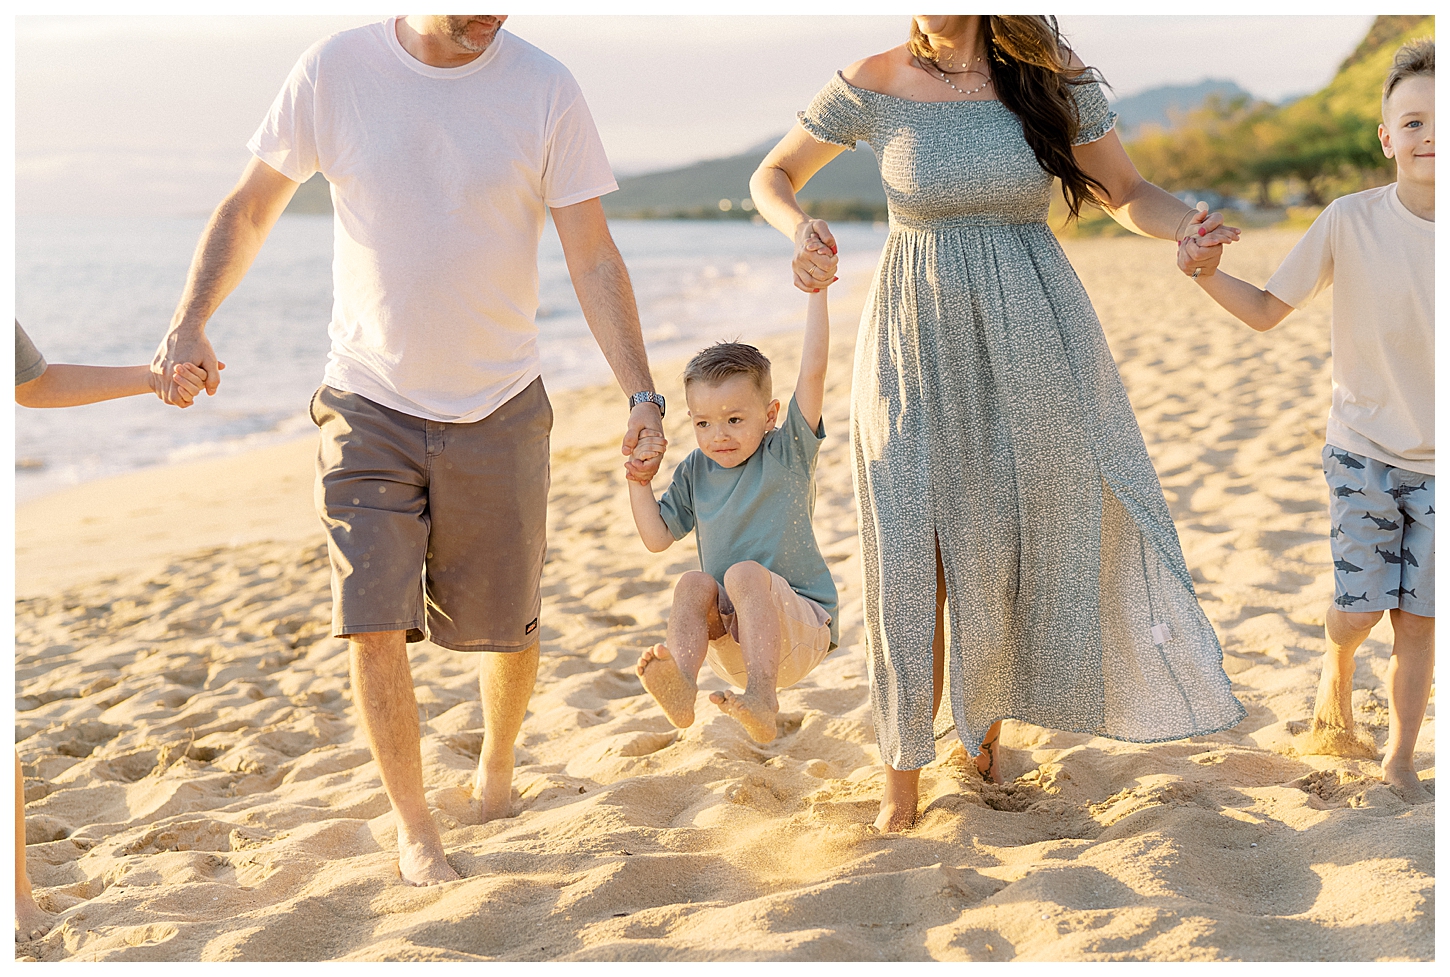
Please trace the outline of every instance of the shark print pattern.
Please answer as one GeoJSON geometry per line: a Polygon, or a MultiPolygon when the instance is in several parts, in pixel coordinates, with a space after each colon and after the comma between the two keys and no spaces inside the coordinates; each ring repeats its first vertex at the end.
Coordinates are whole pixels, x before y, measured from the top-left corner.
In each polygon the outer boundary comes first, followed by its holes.
{"type": "Polygon", "coordinates": [[[1323,453],[1324,473],[1330,489],[1330,548],[1335,571],[1335,605],[1360,611],[1399,609],[1424,617],[1434,617],[1434,476],[1402,469],[1327,444],[1323,453]]]}
{"type": "MultiPolygon", "coordinates": [[[[950,619],[944,700],[962,744],[975,755],[990,724],[1008,716],[1050,728],[1088,732],[1136,742],[1171,740],[1227,728],[1246,715],[1223,670],[1221,646],[1197,600],[1176,531],[1134,414],[1091,302],[1046,220],[1054,185],[1024,137],[1021,120],[998,100],[915,102],[854,87],[837,74],[798,118],[816,140],[852,148],[865,140],[876,154],[891,219],[859,330],[852,390],[852,449],[862,548],[863,602],[873,721],[882,760],[899,770],[918,769],[936,759],[932,672],[937,552],[945,569],[950,619]]],[[[1116,121],[1097,82],[1072,86],[1080,120],[1079,145],[1107,136],[1116,121]]]]}

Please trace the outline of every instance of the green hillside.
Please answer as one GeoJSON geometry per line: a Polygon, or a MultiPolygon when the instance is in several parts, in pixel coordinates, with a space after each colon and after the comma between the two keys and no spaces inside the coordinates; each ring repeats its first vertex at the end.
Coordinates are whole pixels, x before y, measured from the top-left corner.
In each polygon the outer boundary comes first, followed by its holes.
{"type": "Polygon", "coordinates": [[[1225,195],[1247,197],[1266,207],[1300,194],[1309,205],[1322,205],[1337,196],[1394,180],[1393,162],[1384,159],[1377,139],[1382,85],[1397,49],[1406,41],[1433,35],[1434,19],[1429,16],[1378,16],[1365,38],[1324,89],[1280,107],[1247,99],[1213,100],[1172,131],[1148,133],[1128,145],[1128,153],[1146,178],[1170,190],[1212,190],[1225,195]]]}
{"type": "MultiPolygon", "coordinates": [[[[740,205],[749,195],[749,179],[767,152],[778,141],[776,137],[734,156],[698,162],[684,167],[620,180],[620,190],[603,198],[606,212],[610,217],[749,217],[749,212],[740,205]],[[721,211],[720,201],[731,200],[731,210],[721,211]]],[[[873,151],[862,143],[855,152],[842,153],[814,176],[799,195],[824,216],[885,217],[885,199],[873,151]]]]}

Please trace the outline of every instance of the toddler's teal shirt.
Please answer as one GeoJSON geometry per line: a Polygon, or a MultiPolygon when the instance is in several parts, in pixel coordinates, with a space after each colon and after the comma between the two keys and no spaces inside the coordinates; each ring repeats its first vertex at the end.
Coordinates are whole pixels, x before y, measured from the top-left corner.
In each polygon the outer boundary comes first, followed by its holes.
{"type": "Polygon", "coordinates": [[[738,562],[754,560],[785,579],[795,592],[816,602],[830,615],[831,648],[838,646],[837,595],[834,581],[817,545],[812,524],[815,496],[814,473],[821,441],[825,436],[823,420],[812,432],[792,396],[783,425],[767,433],[755,453],[735,468],[724,468],[697,448],[676,468],[670,485],[658,502],[662,519],[676,540],[695,530],[702,570],[723,586],[724,571],[738,562]]]}

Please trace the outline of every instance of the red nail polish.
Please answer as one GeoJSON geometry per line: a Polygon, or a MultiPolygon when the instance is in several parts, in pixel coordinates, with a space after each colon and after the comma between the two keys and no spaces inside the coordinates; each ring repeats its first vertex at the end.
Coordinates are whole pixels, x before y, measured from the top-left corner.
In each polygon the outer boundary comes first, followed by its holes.
{"type": "Polygon", "coordinates": [[[1206,235],[1207,231],[1204,227],[1200,227],[1197,234],[1201,237],[1206,235]]]}

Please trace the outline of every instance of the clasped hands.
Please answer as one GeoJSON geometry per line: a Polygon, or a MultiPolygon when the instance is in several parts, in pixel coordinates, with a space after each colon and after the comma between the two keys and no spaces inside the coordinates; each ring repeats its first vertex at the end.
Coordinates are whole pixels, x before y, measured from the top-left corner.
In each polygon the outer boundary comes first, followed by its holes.
{"type": "Polygon", "coordinates": [[[1184,274],[1192,278],[1209,277],[1214,274],[1221,259],[1223,245],[1238,241],[1240,236],[1239,228],[1224,225],[1222,215],[1216,212],[1208,213],[1206,204],[1200,203],[1197,212],[1190,217],[1186,228],[1178,242],[1177,265],[1184,274]]]}
{"type": "Polygon", "coordinates": [[[215,395],[220,383],[220,372],[226,365],[217,359],[209,341],[202,333],[190,333],[173,327],[161,342],[151,364],[151,385],[154,392],[165,403],[182,408],[190,407],[203,388],[210,397],[215,395]]]}

